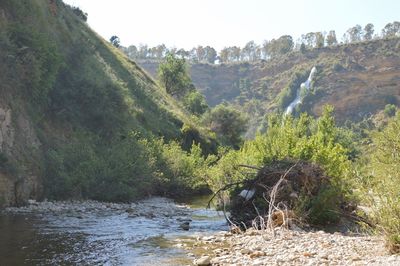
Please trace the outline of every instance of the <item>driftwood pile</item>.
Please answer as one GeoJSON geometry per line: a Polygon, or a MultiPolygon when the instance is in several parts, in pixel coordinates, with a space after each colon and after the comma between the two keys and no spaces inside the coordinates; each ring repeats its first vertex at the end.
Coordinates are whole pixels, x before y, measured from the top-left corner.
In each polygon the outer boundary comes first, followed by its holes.
{"type": "Polygon", "coordinates": [[[318,165],[303,161],[282,160],[274,162],[264,167],[259,169],[255,177],[244,182],[231,193],[230,213],[229,220],[232,224],[244,228],[252,226],[261,227],[290,226],[293,222],[298,225],[307,221],[307,200],[317,197],[322,190],[330,185],[330,179],[318,165]]]}

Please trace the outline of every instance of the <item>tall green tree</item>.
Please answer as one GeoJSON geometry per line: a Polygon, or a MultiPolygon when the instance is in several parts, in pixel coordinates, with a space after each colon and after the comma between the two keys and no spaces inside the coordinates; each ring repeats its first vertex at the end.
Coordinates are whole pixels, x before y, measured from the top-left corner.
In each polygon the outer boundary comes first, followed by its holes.
{"type": "Polygon", "coordinates": [[[372,39],[374,31],[374,25],[372,23],[368,23],[364,28],[364,37],[363,35],[364,40],[368,40],[367,41],[372,39]]]}
{"type": "Polygon", "coordinates": [[[231,106],[224,104],[220,104],[215,107],[205,114],[204,118],[204,122],[216,133],[223,144],[231,146],[235,148],[239,148],[242,141],[241,135],[245,132],[247,127],[246,118],[240,112],[236,110],[231,106]]]}
{"type": "Polygon", "coordinates": [[[352,43],[361,41],[362,33],[362,28],[361,26],[357,24],[356,26],[349,28],[346,32],[344,36],[344,41],[348,43],[348,42],[352,43]]]}
{"type": "Polygon", "coordinates": [[[386,24],[382,31],[382,36],[385,37],[393,37],[400,34],[400,22],[396,21],[392,22],[394,23],[390,23],[386,24]]]}
{"type": "Polygon", "coordinates": [[[315,39],[316,43],[316,45],[315,43],[316,48],[320,48],[324,47],[325,41],[325,37],[323,33],[321,32],[316,32],[315,35],[316,41],[315,39]]]}
{"type": "Polygon", "coordinates": [[[194,87],[189,76],[185,59],[181,58],[177,58],[174,54],[168,54],[165,58],[163,62],[159,65],[158,74],[160,80],[162,84],[165,88],[168,94],[177,97],[182,97],[188,92],[194,89],[194,87]]]}
{"type": "Polygon", "coordinates": [[[214,64],[217,58],[217,54],[216,50],[213,47],[207,46],[204,48],[205,54],[205,60],[207,63],[214,64]]]}
{"type": "Polygon", "coordinates": [[[209,108],[206,102],[205,98],[199,91],[195,90],[191,91],[192,92],[187,93],[183,100],[183,103],[186,109],[195,115],[201,115],[206,112],[207,109],[209,108]]]}
{"type": "Polygon", "coordinates": [[[337,43],[336,32],[333,30],[329,31],[329,32],[326,37],[326,42],[328,46],[336,45],[337,43]]]}

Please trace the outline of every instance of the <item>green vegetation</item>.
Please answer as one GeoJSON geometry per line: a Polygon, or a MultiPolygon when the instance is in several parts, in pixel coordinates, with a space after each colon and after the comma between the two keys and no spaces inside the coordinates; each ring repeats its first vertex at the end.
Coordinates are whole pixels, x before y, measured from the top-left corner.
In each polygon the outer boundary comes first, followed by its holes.
{"type": "Polygon", "coordinates": [[[393,104],[387,104],[385,107],[384,112],[385,116],[390,117],[394,116],[396,113],[396,106],[393,104]]]}
{"type": "Polygon", "coordinates": [[[365,157],[360,163],[364,170],[359,176],[358,183],[358,189],[361,189],[361,196],[372,211],[368,215],[377,225],[377,231],[384,234],[386,237],[388,246],[392,252],[396,253],[400,252],[400,189],[399,185],[400,177],[400,111],[397,115],[391,119],[386,127],[381,131],[372,131],[372,142],[370,146],[366,148],[365,157]]]}
{"type": "MultiPolygon", "coordinates": [[[[5,0],[0,5],[6,16],[0,16],[0,71],[5,74],[0,76],[2,105],[11,106],[12,116],[22,121],[15,124],[15,145],[12,153],[7,151],[1,159],[1,171],[16,180],[32,174],[44,181],[44,197],[51,199],[86,198],[110,201],[129,201],[151,195],[164,195],[177,196],[204,191],[205,183],[194,172],[194,163],[199,164],[200,159],[195,159],[201,146],[201,154],[207,154],[216,149],[215,140],[208,131],[193,123],[179,102],[166,93],[138,67],[111,44],[101,39],[87,27],[81,13],[59,1],[24,0],[18,1],[5,0]],[[13,161],[18,161],[18,171],[11,171],[13,167],[13,161]]],[[[185,77],[177,75],[174,85],[188,84],[185,77]]],[[[173,89],[183,89],[179,86],[173,89]]]]}
{"type": "Polygon", "coordinates": [[[309,210],[309,221],[315,224],[323,224],[338,220],[339,204],[344,198],[351,199],[350,186],[350,169],[351,163],[349,159],[350,149],[341,137],[340,131],[335,125],[332,113],[334,109],[327,107],[322,117],[314,119],[304,114],[297,119],[288,116],[283,118],[277,115],[273,115],[268,118],[267,133],[257,135],[254,140],[246,141],[241,149],[236,151],[222,151],[219,162],[209,170],[209,175],[213,177],[210,181],[213,188],[217,188],[246,179],[247,175],[237,169],[238,165],[252,165],[261,167],[275,161],[289,158],[302,160],[317,163],[325,170],[326,174],[332,177],[331,183],[325,188],[317,198],[309,198],[305,194],[299,211],[309,210]]]}
{"type": "Polygon", "coordinates": [[[327,47],[333,47],[344,44],[350,44],[370,41],[374,39],[382,39],[393,38],[399,35],[400,31],[400,22],[396,21],[391,23],[387,23],[380,34],[374,34],[375,31],[373,23],[368,23],[363,28],[358,24],[349,28],[343,36],[340,42],[336,36],[335,29],[328,32],[309,32],[303,35],[295,42],[292,36],[288,35],[283,35],[276,39],[268,40],[264,40],[262,44],[257,44],[252,40],[248,42],[242,47],[235,46],[225,47],[218,52],[212,47],[208,46],[204,47],[200,45],[189,50],[174,48],[167,48],[165,44],[161,44],[154,47],[150,47],[146,44],[142,44],[137,47],[131,44],[128,48],[122,47],[122,50],[131,58],[135,60],[157,61],[161,61],[169,54],[176,55],[189,61],[194,64],[202,63],[207,64],[214,64],[218,61],[220,63],[251,62],[256,62],[260,60],[282,59],[286,55],[291,53],[300,51],[302,53],[316,49],[327,47]]]}
{"type": "Polygon", "coordinates": [[[119,46],[120,48],[120,40],[118,36],[114,35],[110,38],[110,43],[114,46],[118,48],[119,46]]]}
{"type": "Polygon", "coordinates": [[[80,140],[60,147],[56,150],[50,150],[47,155],[47,177],[45,186],[49,197],[54,197],[58,199],[79,198],[89,198],[108,201],[130,201],[152,195],[164,195],[172,197],[183,197],[204,191],[208,191],[204,179],[200,170],[205,164],[200,145],[193,145],[190,152],[184,152],[178,142],[165,143],[163,139],[141,137],[139,133],[133,133],[122,140],[115,141],[107,148],[101,146],[89,136],[81,135],[80,140]]]}
{"type": "Polygon", "coordinates": [[[176,57],[172,54],[168,54],[163,62],[159,66],[158,75],[161,82],[166,90],[170,95],[178,97],[182,97],[186,95],[189,91],[194,90],[194,86],[192,83],[187,70],[187,66],[185,62],[185,59],[181,59],[176,57]]]}
{"type": "Polygon", "coordinates": [[[307,79],[308,75],[308,71],[297,71],[299,72],[295,72],[290,80],[288,85],[282,90],[278,96],[278,104],[281,111],[285,111],[284,110],[295,98],[302,82],[303,82],[307,79]]]}
{"type": "MultiPolygon", "coordinates": [[[[184,197],[217,189],[249,179],[249,174],[239,170],[239,165],[262,166],[299,161],[316,164],[331,178],[314,196],[301,192],[294,210],[298,215],[307,217],[307,222],[318,225],[337,222],[343,209],[341,203],[358,202],[372,210],[364,215],[387,237],[389,248],[394,252],[400,252],[400,190],[398,186],[400,169],[400,112],[396,114],[398,95],[385,92],[376,97],[380,114],[356,124],[349,122],[342,129],[335,124],[332,107],[326,107],[317,118],[300,112],[311,110],[313,101],[334,91],[330,86],[343,83],[335,74],[352,70],[359,71],[355,83],[364,85],[356,91],[362,91],[367,83],[358,81],[369,70],[348,54],[348,50],[361,51],[377,50],[376,55],[387,54],[399,56],[389,45],[398,45],[398,23],[388,24],[384,29],[381,42],[371,40],[374,32],[373,24],[368,24],[363,28],[358,25],[348,30],[345,39],[352,43],[368,41],[364,46],[337,46],[336,32],[332,31],[325,37],[320,33],[309,33],[302,36],[301,53],[291,53],[296,46],[289,35],[265,43],[260,51],[254,42],[248,42],[244,48],[229,47],[220,54],[220,62],[254,61],[262,57],[270,59],[271,64],[265,67],[269,75],[253,74],[264,78],[254,81],[245,76],[254,70],[250,63],[231,67],[238,76],[233,82],[240,96],[233,105],[224,103],[211,108],[207,106],[204,96],[195,89],[188,74],[186,60],[191,55],[182,49],[168,54],[164,45],[152,48],[151,53],[164,60],[159,69],[160,86],[120,52],[118,37],[113,36],[109,42],[98,38],[85,24],[88,15],[59,1],[23,0],[17,1],[3,0],[0,6],[5,15],[0,16],[0,92],[2,109],[11,110],[12,149],[8,147],[0,152],[0,172],[12,181],[19,182],[28,176],[36,176],[43,180],[44,196],[50,199],[65,199],[76,198],[126,202],[153,195],[184,197]],[[278,115],[275,111],[282,111],[293,100],[301,83],[306,80],[310,67],[318,62],[322,68],[315,80],[315,89],[304,97],[304,103],[296,112],[296,117],[278,115]],[[242,140],[249,121],[257,125],[264,122],[264,129],[251,140],[242,140]],[[324,47],[324,41],[333,46],[325,51],[335,56],[321,59],[315,50],[324,47]],[[274,64],[278,57],[287,61],[281,65],[274,64]],[[317,83],[330,76],[335,82],[317,83]],[[263,102],[266,98],[273,104],[267,107],[263,102]],[[242,112],[252,113],[253,117],[245,117],[242,112]]],[[[196,47],[194,61],[214,63],[217,57],[215,50],[210,47],[196,47]]],[[[383,84],[384,89],[396,91],[396,84],[383,84]]],[[[132,48],[130,52],[149,53],[148,47],[136,51],[132,48]]],[[[229,192],[237,194],[238,187],[233,186],[229,192]]],[[[337,110],[343,111],[344,107],[337,103],[337,110]]]]}
{"type": "Polygon", "coordinates": [[[183,100],[183,105],[184,103],[185,108],[193,114],[198,116],[204,114],[207,110],[209,108],[206,102],[205,98],[201,93],[196,90],[193,90],[186,95],[183,100]]]}
{"type": "Polygon", "coordinates": [[[220,140],[224,145],[230,146],[235,148],[239,148],[242,142],[241,135],[245,132],[246,128],[246,118],[239,112],[232,107],[224,104],[220,104],[212,109],[204,115],[203,120],[206,125],[214,132],[216,133],[220,140]]]}

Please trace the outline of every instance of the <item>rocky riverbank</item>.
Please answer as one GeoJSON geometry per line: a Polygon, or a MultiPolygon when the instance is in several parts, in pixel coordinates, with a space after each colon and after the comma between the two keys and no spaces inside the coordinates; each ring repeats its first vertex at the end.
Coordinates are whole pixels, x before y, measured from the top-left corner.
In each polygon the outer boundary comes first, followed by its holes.
{"type": "Polygon", "coordinates": [[[329,233],[322,231],[308,232],[302,231],[276,230],[275,233],[250,229],[243,234],[221,233],[211,236],[199,238],[197,245],[202,246],[208,251],[206,255],[198,258],[194,262],[195,265],[227,265],[233,266],[248,265],[258,266],[265,265],[400,265],[400,256],[387,254],[384,241],[381,237],[361,235],[346,235],[339,233],[329,233]]]}
{"type": "Polygon", "coordinates": [[[134,203],[108,203],[88,200],[82,201],[62,201],[52,202],[50,201],[38,202],[34,200],[29,200],[27,205],[22,207],[9,207],[5,209],[5,212],[14,213],[29,213],[44,214],[49,213],[62,214],[79,218],[95,214],[105,214],[109,213],[116,214],[122,214],[126,213],[128,217],[132,218],[136,217],[155,218],[174,218],[178,221],[187,219],[191,212],[187,206],[183,205],[178,205],[168,198],[154,197],[134,203]]]}

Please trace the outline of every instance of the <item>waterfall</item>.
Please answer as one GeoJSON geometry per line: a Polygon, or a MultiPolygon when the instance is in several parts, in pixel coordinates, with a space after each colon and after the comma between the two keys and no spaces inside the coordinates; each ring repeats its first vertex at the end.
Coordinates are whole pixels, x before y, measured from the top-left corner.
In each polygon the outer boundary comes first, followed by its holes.
{"type": "Polygon", "coordinates": [[[286,115],[291,114],[296,107],[300,104],[301,104],[303,99],[304,95],[302,95],[302,91],[304,90],[307,92],[310,90],[311,84],[316,72],[316,67],[314,66],[311,70],[311,71],[307,80],[301,84],[299,89],[297,91],[296,98],[290,103],[286,109],[285,114],[286,115]]]}

